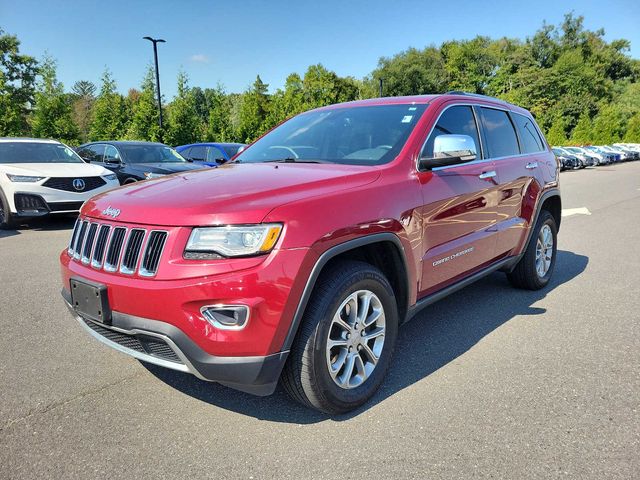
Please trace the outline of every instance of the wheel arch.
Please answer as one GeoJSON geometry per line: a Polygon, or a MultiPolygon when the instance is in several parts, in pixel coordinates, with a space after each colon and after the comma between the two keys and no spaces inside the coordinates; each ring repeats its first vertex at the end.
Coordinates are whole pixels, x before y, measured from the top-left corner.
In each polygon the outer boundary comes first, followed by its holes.
{"type": "Polygon", "coordinates": [[[307,281],[281,350],[285,351],[291,348],[301,322],[304,313],[315,286],[323,271],[328,267],[343,259],[360,260],[379,268],[385,275],[394,289],[400,322],[405,319],[409,306],[409,280],[407,262],[404,249],[400,240],[395,234],[386,232],[369,235],[338,244],[325,251],[316,262],[307,281]]]}

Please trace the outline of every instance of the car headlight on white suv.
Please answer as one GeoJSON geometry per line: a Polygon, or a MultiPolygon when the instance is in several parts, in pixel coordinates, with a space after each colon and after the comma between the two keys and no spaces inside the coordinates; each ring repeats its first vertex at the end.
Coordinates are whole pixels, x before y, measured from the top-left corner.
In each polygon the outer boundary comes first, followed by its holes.
{"type": "Polygon", "coordinates": [[[261,224],[257,225],[245,225],[201,228],[194,228],[187,243],[184,257],[190,259],[200,259],[226,257],[234,257],[251,256],[266,253],[272,250],[280,235],[282,228],[282,224],[261,224]]]}
{"type": "Polygon", "coordinates": [[[103,178],[107,180],[112,181],[117,180],[117,175],[115,174],[109,174],[107,175],[103,175],[103,178]]]}
{"type": "Polygon", "coordinates": [[[42,180],[47,177],[16,175],[8,174],[8,173],[6,174],[10,181],[14,182],[23,183],[34,183],[42,180]]]}

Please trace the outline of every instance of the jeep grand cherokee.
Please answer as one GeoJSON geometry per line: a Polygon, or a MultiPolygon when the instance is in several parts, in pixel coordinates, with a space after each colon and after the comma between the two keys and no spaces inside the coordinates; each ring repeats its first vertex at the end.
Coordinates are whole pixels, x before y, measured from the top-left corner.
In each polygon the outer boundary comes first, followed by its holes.
{"type": "Polygon", "coordinates": [[[67,249],[61,253],[63,297],[79,323],[98,340],[136,358],[259,395],[272,394],[279,380],[294,399],[327,413],[345,412],[364,404],[380,386],[390,363],[399,325],[431,303],[496,270],[504,271],[515,286],[528,289],[543,289],[554,271],[561,208],[558,184],[559,165],[531,115],[525,109],[488,97],[452,92],[445,95],[373,99],[329,106],[297,115],[257,140],[230,163],[217,169],[182,173],[139,183],[96,196],[84,205],[67,249]]]}

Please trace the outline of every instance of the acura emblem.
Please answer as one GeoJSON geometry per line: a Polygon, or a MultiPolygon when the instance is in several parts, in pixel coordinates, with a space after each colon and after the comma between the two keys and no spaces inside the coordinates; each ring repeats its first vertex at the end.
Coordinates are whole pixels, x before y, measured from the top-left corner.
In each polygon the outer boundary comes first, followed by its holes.
{"type": "Polygon", "coordinates": [[[79,178],[77,178],[73,180],[72,184],[73,186],[76,191],[82,191],[84,190],[86,185],[84,180],[79,178]]]}
{"type": "Polygon", "coordinates": [[[108,206],[107,208],[102,211],[102,215],[109,216],[115,219],[115,218],[119,216],[121,212],[119,209],[108,206]]]}

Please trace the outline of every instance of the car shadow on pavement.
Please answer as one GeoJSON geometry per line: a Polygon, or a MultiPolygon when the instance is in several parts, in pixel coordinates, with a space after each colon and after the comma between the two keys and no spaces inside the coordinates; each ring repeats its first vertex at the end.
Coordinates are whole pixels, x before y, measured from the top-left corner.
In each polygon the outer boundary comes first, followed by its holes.
{"type": "Polygon", "coordinates": [[[0,238],[9,237],[19,235],[24,231],[44,231],[71,230],[74,226],[77,216],[78,215],[63,215],[52,217],[46,217],[37,219],[33,219],[21,224],[14,228],[6,230],[0,230],[0,238]]]}
{"type": "Polygon", "coordinates": [[[554,274],[549,285],[540,291],[529,291],[513,289],[503,273],[495,273],[469,286],[426,308],[412,320],[400,328],[395,356],[383,385],[373,398],[362,407],[345,415],[329,416],[308,409],[291,400],[280,386],[271,397],[258,397],[233,390],[217,384],[202,381],[191,375],[140,362],[154,375],[174,388],[190,396],[215,406],[260,419],[270,421],[305,424],[320,422],[328,419],[343,421],[358,415],[389,397],[423,379],[465,353],[487,335],[515,317],[521,315],[536,316],[545,314],[547,309],[531,306],[546,296],[548,292],[580,275],[587,267],[588,257],[559,249],[554,274]]]}

